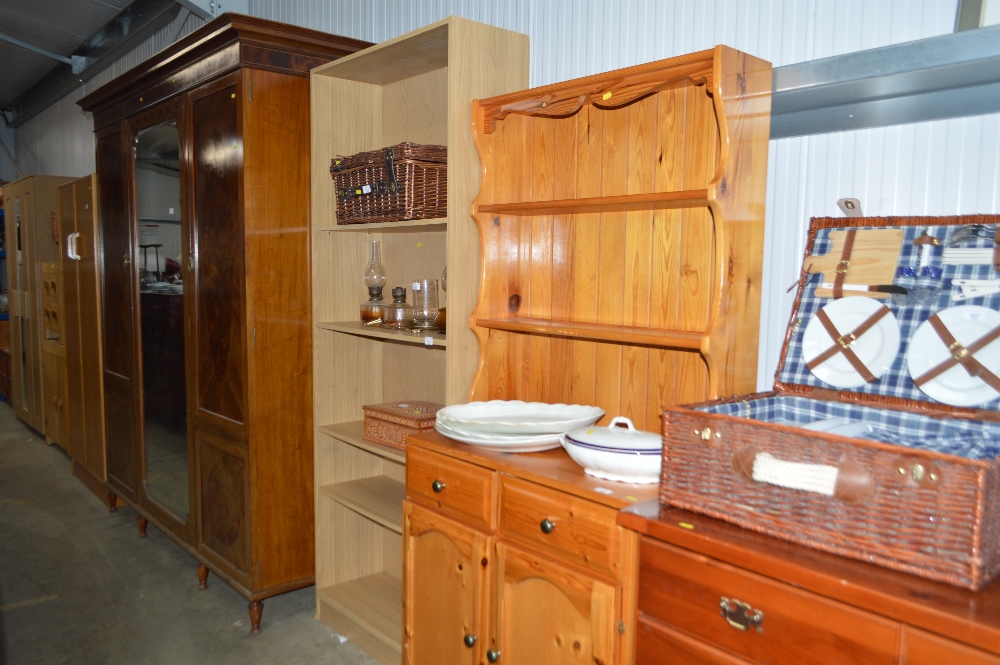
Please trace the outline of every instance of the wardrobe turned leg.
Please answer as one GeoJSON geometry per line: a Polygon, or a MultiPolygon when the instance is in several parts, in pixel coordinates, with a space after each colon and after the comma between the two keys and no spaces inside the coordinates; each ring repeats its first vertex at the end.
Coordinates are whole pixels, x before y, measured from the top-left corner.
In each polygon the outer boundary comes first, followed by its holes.
{"type": "Polygon", "coordinates": [[[147,536],[147,532],[148,520],[142,516],[137,516],[138,534],[140,538],[144,538],[147,536]]]}
{"type": "Polygon", "coordinates": [[[261,623],[263,608],[263,603],[259,601],[252,601],[248,603],[251,626],[251,634],[259,634],[261,631],[261,623]]]}
{"type": "Polygon", "coordinates": [[[209,571],[208,567],[203,564],[198,564],[197,571],[199,582],[198,588],[202,590],[208,588],[208,579],[209,571]]]}
{"type": "Polygon", "coordinates": [[[109,509],[109,512],[114,512],[118,510],[117,501],[118,497],[113,491],[107,491],[107,497],[109,509]]]}

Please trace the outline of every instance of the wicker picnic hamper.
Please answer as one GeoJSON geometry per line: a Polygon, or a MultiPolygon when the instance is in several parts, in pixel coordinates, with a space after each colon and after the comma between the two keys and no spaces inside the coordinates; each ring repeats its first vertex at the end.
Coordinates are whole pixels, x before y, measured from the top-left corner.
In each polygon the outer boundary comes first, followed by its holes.
{"type": "Polygon", "coordinates": [[[977,306],[954,307],[953,278],[995,280],[994,265],[942,265],[938,291],[931,290],[923,302],[904,304],[881,300],[899,330],[898,352],[892,350],[888,324],[864,346],[858,342],[870,330],[838,325],[821,333],[808,325],[837,300],[823,290],[823,282],[852,286],[862,267],[849,246],[862,231],[900,230],[895,261],[902,266],[917,265],[920,237],[950,238],[960,227],[979,223],[985,231],[981,240],[972,239],[982,250],[992,246],[1000,215],[955,217],[813,218],[801,278],[773,392],[734,397],[688,407],[664,406],[661,502],[715,517],[759,532],[975,591],[1000,572],[1000,391],[976,405],[959,406],[974,379],[1000,386],[1000,341],[991,348],[991,339],[1000,340],[1000,292],[976,298],[977,306]],[[827,385],[803,359],[829,344],[829,354],[889,353],[885,366],[860,385],[847,388],[827,385]],[[927,342],[920,330],[949,308],[967,315],[977,324],[994,327],[987,335],[955,334],[927,342]],[[834,238],[852,237],[837,252],[842,278],[810,270],[813,260],[835,253],[834,238]],[[947,370],[936,369],[934,392],[925,377],[934,373],[914,371],[929,357],[947,370]],[[835,422],[838,428],[825,433],[804,428],[835,422]],[[960,381],[944,383],[945,371],[953,371],[960,381]],[[947,390],[947,405],[929,397],[947,390]],[[821,347],[808,347],[825,334],[821,347]],[[939,354],[952,355],[938,363],[939,354]]]}
{"type": "Polygon", "coordinates": [[[336,187],[338,225],[442,218],[447,216],[447,148],[443,146],[403,143],[387,148],[331,159],[330,172],[336,187]]]}

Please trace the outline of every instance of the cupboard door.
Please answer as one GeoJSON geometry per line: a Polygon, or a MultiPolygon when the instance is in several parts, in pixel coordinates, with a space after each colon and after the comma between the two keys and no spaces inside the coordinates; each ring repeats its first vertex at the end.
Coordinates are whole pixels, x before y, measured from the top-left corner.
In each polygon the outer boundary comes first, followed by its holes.
{"type": "Polygon", "coordinates": [[[410,502],[404,501],[404,662],[410,665],[469,664],[482,662],[487,649],[492,648],[485,618],[488,611],[488,574],[489,564],[487,536],[410,502]]]}
{"type": "Polygon", "coordinates": [[[194,214],[196,326],[195,337],[197,388],[195,398],[199,412],[216,415],[234,423],[246,424],[246,385],[244,242],[240,189],[243,147],[238,122],[237,84],[216,88],[215,83],[206,86],[211,92],[194,94],[191,108],[192,124],[192,157],[194,214]]]}
{"type": "Polygon", "coordinates": [[[107,425],[107,466],[108,480],[115,492],[137,501],[137,481],[139,458],[136,414],[135,343],[136,339],[133,286],[137,280],[132,244],[132,220],[127,208],[129,186],[122,156],[130,153],[126,150],[123,133],[119,127],[99,133],[97,137],[97,173],[99,185],[99,211],[102,240],[103,297],[104,305],[104,368],[105,418],[107,425]]]}
{"type": "MultiPolygon", "coordinates": [[[[86,435],[83,382],[84,378],[81,365],[82,353],[80,342],[80,322],[81,314],[77,295],[79,288],[77,261],[68,257],[65,250],[61,258],[63,278],[63,341],[66,357],[66,370],[65,375],[67,400],[65,406],[67,427],[64,444],[74,460],[86,460],[86,435]]],[[[71,249],[76,243],[76,230],[77,188],[82,186],[82,180],[59,188],[59,231],[63,247],[71,249]]]]}
{"type": "Polygon", "coordinates": [[[497,662],[509,665],[536,663],[588,664],[617,662],[620,588],[592,578],[499,542],[496,546],[496,594],[495,609],[497,662]]]}
{"type": "Polygon", "coordinates": [[[65,404],[66,388],[65,376],[66,372],[64,355],[58,344],[47,344],[42,351],[42,368],[45,393],[43,408],[45,427],[45,437],[48,444],[58,443],[68,454],[72,454],[72,449],[67,440],[66,427],[67,429],[65,404]]]}
{"type": "Polygon", "coordinates": [[[28,379],[25,383],[23,394],[28,417],[26,422],[38,432],[45,434],[41,340],[44,334],[42,299],[41,267],[39,259],[39,246],[43,238],[38,217],[42,187],[33,179],[21,198],[21,226],[24,285],[21,314],[26,322],[23,351],[25,363],[23,370],[28,379]]]}
{"type": "Polygon", "coordinates": [[[101,305],[100,282],[101,274],[99,236],[95,206],[95,179],[91,177],[76,184],[76,230],[78,234],[75,245],[79,260],[75,261],[77,282],[75,300],[78,304],[79,320],[78,356],[77,360],[80,364],[84,414],[84,447],[73,449],[74,458],[80,460],[96,476],[103,481],[106,477],[105,462],[105,425],[102,395],[104,390],[101,370],[103,363],[101,317],[101,305]]]}
{"type": "Polygon", "coordinates": [[[936,665],[948,663],[967,665],[1000,665],[1000,657],[977,649],[971,648],[939,636],[912,628],[904,625],[903,632],[901,665],[936,665]]]}
{"type": "Polygon", "coordinates": [[[201,518],[201,532],[199,540],[199,549],[227,567],[227,571],[242,584],[249,586],[251,582],[250,567],[250,543],[248,505],[249,488],[246,451],[241,447],[231,445],[200,430],[196,435],[199,507],[201,518]]]}

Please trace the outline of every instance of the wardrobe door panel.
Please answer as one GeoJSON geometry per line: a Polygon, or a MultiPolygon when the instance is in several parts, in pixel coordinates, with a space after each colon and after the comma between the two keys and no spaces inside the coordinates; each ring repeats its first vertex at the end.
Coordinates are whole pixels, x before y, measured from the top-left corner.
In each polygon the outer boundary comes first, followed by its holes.
{"type": "Polygon", "coordinates": [[[76,250],[80,258],[77,262],[77,278],[80,336],[77,342],[81,354],[82,388],[84,393],[85,423],[85,451],[74,450],[74,454],[84,453],[87,467],[100,478],[105,478],[105,423],[101,396],[103,392],[103,379],[101,372],[103,357],[101,344],[102,334],[100,315],[101,310],[99,236],[96,211],[92,208],[94,180],[90,179],[77,185],[76,231],[79,235],[76,242],[76,250]]]}
{"type": "MultiPolygon", "coordinates": [[[[248,576],[249,564],[248,512],[247,501],[249,490],[246,450],[233,446],[200,430],[197,436],[201,529],[200,544],[202,551],[207,550],[235,569],[229,572],[248,576]]],[[[240,581],[249,583],[248,578],[240,581]]]]}
{"type": "Polygon", "coordinates": [[[108,478],[115,490],[136,500],[138,453],[136,426],[135,340],[133,294],[133,286],[136,280],[132,247],[132,220],[127,208],[127,175],[125,169],[123,135],[121,129],[99,133],[97,139],[97,170],[99,186],[98,196],[102,250],[104,317],[103,326],[104,332],[105,414],[108,425],[107,442],[108,478]]]}
{"type": "Polygon", "coordinates": [[[244,322],[245,315],[244,248],[240,183],[243,149],[239,127],[235,83],[192,100],[192,143],[194,215],[197,269],[196,282],[197,320],[196,342],[197,354],[197,404],[200,409],[239,423],[245,423],[246,365],[244,322]]]}
{"type": "MultiPolygon", "coordinates": [[[[77,295],[80,287],[78,279],[77,261],[69,258],[65,252],[61,258],[63,278],[63,306],[64,342],[66,359],[66,409],[67,430],[64,443],[75,460],[86,460],[86,429],[85,394],[83,390],[82,351],[80,339],[80,324],[81,314],[77,295]]],[[[70,246],[71,240],[75,245],[77,187],[83,188],[81,182],[59,187],[59,232],[64,246],[70,246]]]]}

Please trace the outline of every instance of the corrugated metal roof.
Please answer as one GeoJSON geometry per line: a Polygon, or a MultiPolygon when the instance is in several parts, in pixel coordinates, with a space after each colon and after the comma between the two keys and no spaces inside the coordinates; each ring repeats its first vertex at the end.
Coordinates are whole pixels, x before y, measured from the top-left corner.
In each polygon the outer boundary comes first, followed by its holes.
{"type": "MultiPolygon", "coordinates": [[[[131,4],[132,0],[3,0],[0,4],[0,32],[46,50],[68,57],[78,49],[93,35],[131,4]]],[[[51,58],[5,41],[0,41],[0,108],[5,107],[61,63],[51,58]]]]}

